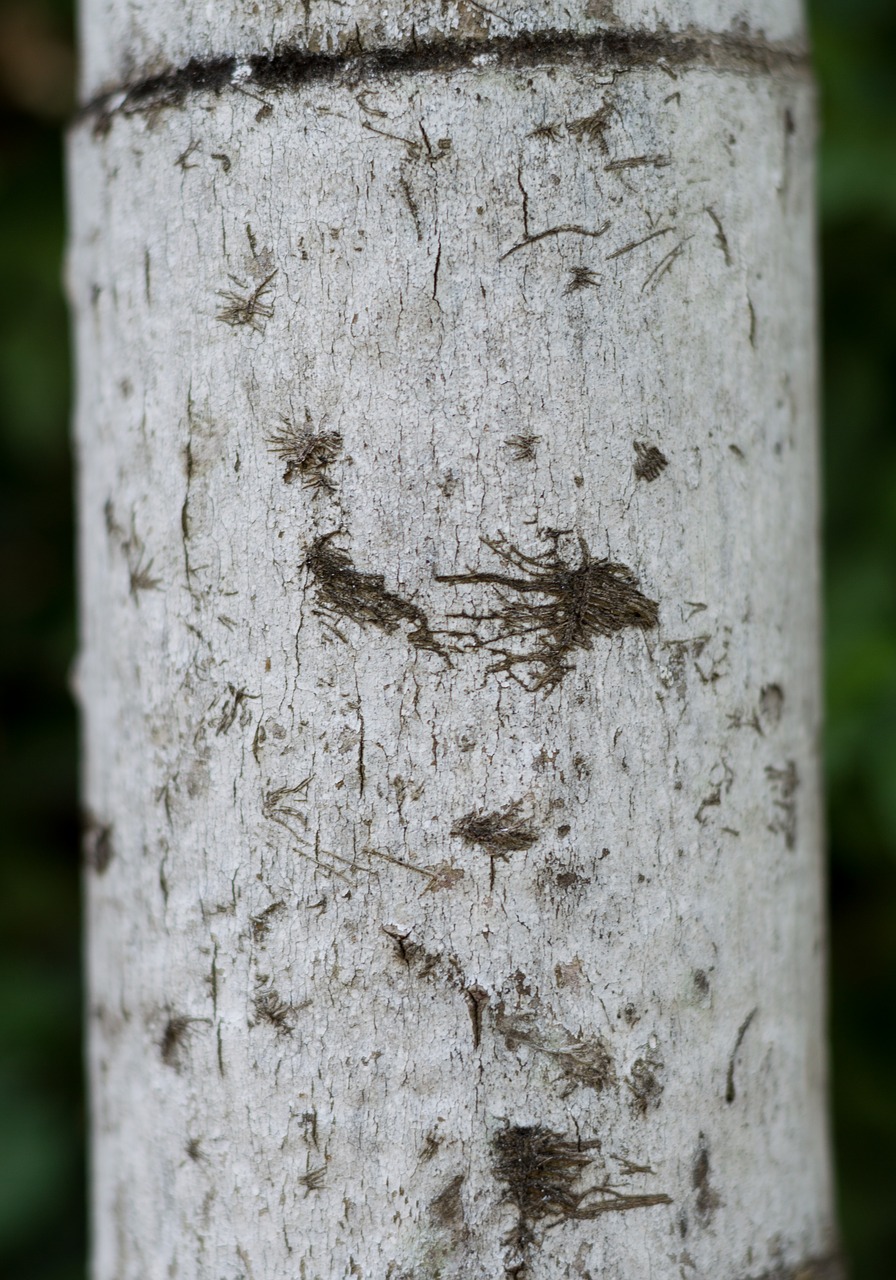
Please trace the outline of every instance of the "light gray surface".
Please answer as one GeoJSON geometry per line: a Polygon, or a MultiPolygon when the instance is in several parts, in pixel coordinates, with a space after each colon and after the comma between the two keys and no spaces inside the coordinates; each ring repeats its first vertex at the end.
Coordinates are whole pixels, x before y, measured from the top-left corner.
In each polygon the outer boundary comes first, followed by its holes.
{"type": "Polygon", "coordinates": [[[72,293],[78,310],[82,610],[87,802],[114,855],[89,888],[96,1279],[499,1277],[516,1257],[506,1238],[518,1215],[493,1167],[503,1126],[536,1125],[601,1145],[574,1191],[607,1182],[624,1195],[666,1194],[673,1202],[536,1227],[527,1276],[741,1280],[824,1253],[830,1245],[819,882],[817,583],[810,88],[800,80],[646,68],[613,78],[572,68],[496,71],[486,66],[446,74],[386,77],[364,94],[348,83],[310,85],[298,95],[195,95],[178,109],[119,119],[97,136],[85,122],[73,137],[72,293]],[[659,628],[594,638],[549,697],[488,669],[488,654],[415,649],[406,619],[392,633],[327,614],[305,557],[322,534],[441,629],[465,626],[451,614],[500,607],[500,589],[437,582],[435,575],[502,568],[482,539],[504,535],[529,555],[545,551],[551,527],[571,564],[579,544],[628,567],[659,609],[659,628]],[[326,489],[287,483],[271,443],[284,418],[343,437],[326,489]],[[503,862],[451,832],[465,815],[513,804],[539,838],[503,862]],[[226,324],[227,308],[275,271],[255,327],[226,324]],[[659,447],[669,464],[652,482],[635,476],[635,441],[659,447]],[[432,1204],[461,1173],[459,1219],[432,1204]],[[603,142],[575,125],[606,106],[603,142]],[[599,230],[599,239],[570,231],[514,247],[557,225],[599,230]],[[528,461],[508,439],[539,436],[528,461]],[[599,1089],[599,1043],[612,1063],[599,1089]]]}

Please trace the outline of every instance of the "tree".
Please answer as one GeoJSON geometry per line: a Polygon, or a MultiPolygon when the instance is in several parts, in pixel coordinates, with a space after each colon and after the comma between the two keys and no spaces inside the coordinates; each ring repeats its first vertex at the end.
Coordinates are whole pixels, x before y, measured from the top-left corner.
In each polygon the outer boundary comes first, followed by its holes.
{"type": "Polygon", "coordinates": [[[305,6],[302,20],[270,3],[247,15],[201,6],[93,1],[84,14],[86,86],[96,94],[74,133],[72,290],[77,305],[83,653],[78,674],[85,710],[96,1280],[154,1277],[712,1277],[821,1280],[835,1275],[826,1130],[819,813],[811,90],[793,4],[714,5],[712,33],[702,5],[538,6],[305,6]]]}

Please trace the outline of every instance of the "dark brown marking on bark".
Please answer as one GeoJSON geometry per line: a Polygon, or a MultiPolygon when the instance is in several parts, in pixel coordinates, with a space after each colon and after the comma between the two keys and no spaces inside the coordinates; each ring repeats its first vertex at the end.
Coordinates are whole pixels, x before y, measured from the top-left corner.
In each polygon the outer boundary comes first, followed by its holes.
{"type": "Polygon", "coordinates": [[[180,1066],[181,1054],[191,1033],[194,1024],[206,1021],[205,1019],[176,1014],[172,1014],[166,1022],[159,1044],[159,1050],[162,1061],[165,1065],[176,1069],[180,1066]]]}
{"type": "MultiPolygon", "coordinates": [[[[600,279],[596,275],[594,270],[583,266],[576,266],[571,269],[569,280],[564,290],[564,296],[590,288],[598,289],[600,285],[600,279]]],[[[576,477],[577,484],[580,477],[576,477]]]]}
{"type": "Polygon", "coordinates": [[[461,1193],[465,1176],[461,1173],[456,1175],[434,1199],[429,1203],[429,1212],[438,1225],[444,1228],[455,1228],[463,1223],[463,1206],[461,1193]]]}
{"type": "Polygon", "coordinates": [[[257,943],[262,943],[268,934],[272,921],[272,917],[286,908],[282,900],[278,900],[250,919],[250,924],[253,940],[257,943]]]}
{"type": "Polygon", "coordinates": [[[452,953],[443,954],[431,952],[422,943],[415,941],[411,938],[412,929],[402,934],[392,926],[381,925],[382,932],[393,941],[398,955],[408,968],[413,970],[415,977],[422,978],[437,977],[444,980],[446,984],[460,991],[466,996],[469,989],[458,957],[452,953]]]}
{"type": "Polygon", "coordinates": [[[442,249],[440,236],[437,245],[437,250],[434,267],[432,297],[433,301],[437,302],[438,285],[438,281],[442,249]]]}
{"type": "Polygon", "coordinates": [[[524,239],[528,239],[530,234],[529,228],[528,207],[528,194],[522,181],[522,168],[518,164],[517,171],[517,183],[522,196],[522,215],[524,239]]]}
{"type": "Polygon", "coordinates": [[[472,811],[459,820],[451,830],[451,835],[462,838],[466,843],[480,846],[490,858],[490,889],[494,889],[496,861],[509,862],[509,853],[527,850],[538,841],[539,833],[520,813],[522,802],[516,801],[499,810],[489,813],[482,811],[472,811]]]}
{"type": "Polygon", "coordinates": [[[432,1130],[426,1134],[423,1145],[419,1154],[419,1157],[422,1162],[428,1162],[435,1156],[441,1144],[441,1141],[436,1132],[432,1130]]]}
{"type": "Polygon", "coordinates": [[[307,427],[299,427],[286,417],[282,417],[283,428],[268,438],[269,451],[277,455],[286,466],[282,480],[289,485],[299,475],[305,488],[322,490],[328,493],[334,492],[334,486],[325,470],[333,464],[341,451],[343,442],[341,434],[333,431],[316,431],[307,427]]]}
{"type": "Polygon", "coordinates": [[[760,688],[759,712],[762,717],[770,722],[772,726],[776,726],[780,721],[783,711],[785,696],[782,687],[777,683],[771,683],[760,688]]]}
{"type": "Polygon", "coordinates": [[[472,811],[457,822],[451,831],[451,835],[462,838],[466,843],[480,845],[492,856],[528,849],[538,841],[539,833],[528,820],[519,815],[523,802],[517,800],[500,810],[492,812],[472,811]]]}
{"type": "Polygon", "coordinates": [[[511,1253],[505,1264],[505,1273],[519,1275],[527,1269],[527,1254],[537,1242],[535,1228],[540,1221],[549,1226],[565,1221],[593,1219],[605,1213],[618,1212],[673,1203],[665,1193],[644,1195],[621,1193],[605,1183],[581,1190],[575,1185],[595,1160],[591,1153],[600,1150],[600,1140],[573,1140],[539,1125],[523,1126],[506,1124],[492,1140],[494,1176],[507,1187],[504,1198],[517,1208],[518,1221],[503,1241],[511,1253]]]}
{"type": "Polygon", "coordinates": [[[481,1043],[481,1036],[483,1012],[488,1003],[489,997],[487,992],[478,984],[467,988],[464,993],[467,1001],[471,1019],[473,1038],[473,1048],[479,1048],[481,1043]]]}
{"type": "Polygon", "coordinates": [[[685,244],[692,237],[688,236],[672,248],[653,268],[642,283],[641,292],[651,286],[655,289],[660,280],[668,273],[677,258],[683,253],[685,244]]]}
{"type": "Polygon", "coordinates": [[[759,1009],[754,1007],[742,1022],[739,1028],[729,1062],[726,1080],[725,1102],[732,1105],[736,1098],[736,1092],[734,1080],[735,1063],[736,1057],[745,1036],[759,1009]]]}
{"type": "Polygon", "coordinates": [[[648,1052],[633,1063],[629,1076],[626,1082],[631,1096],[631,1108],[636,1115],[645,1116],[649,1111],[659,1107],[664,1089],[662,1079],[663,1063],[657,1060],[648,1052]]]}
{"type": "Polygon", "coordinates": [[[466,639],[473,648],[486,648],[499,659],[487,668],[489,673],[507,672],[530,692],[551,692],[573,668],[569,658],[574,650],[591,650],[594,637],[608,637],[625,628],[650,629],[658,625],[658,604],[641,593],[636,576],[624,565],[591,556],[583,537],[578,536],[579,564],[568,563],[559,552],[559,539],[570,530],[545,530],[543,535],[551,544],[549,550],[536,556],[526,555],[503,537],[481,540],[506,566],[503,572],[471,571],[464,574],[436,574],[436,580],[457,585],[493,584],[504,589],[498,609],[492,612],[456,614],[452,617],[475,623],[497,623],[497,635],[484,637],[479,631],[450,632],[458,641],[466,639]],[[533,644],[527,651],[508,648],[510,642],[526,638],[533,644]],[[517,674],[520,666],[534,674],[528,683],[517,674]],[[522,599],[514,600],[506,592],[521,594],[522,599]],[[532,595],[544,597],[542,603],[531,600],[532,595]]]}
{"type": "Polygon", "coordinates": [[[139,592],[149,590],[157,590],[162,584],[161,579],[152,575],[154,560],[146,557],[143,546],[135,537],[125,543],[123,547],[128,565],[129,583],[129,592],[134,601],[138,600],[139,592]]]}
{"type": "Polygon", "coordinates": [[[112,838],[113,826],[107,823],[102,823],[90,815],[85,813],[83,821],[82,845],[84,865],[98,875],[104,875],[115,856],[115,850],[112,838]]]}
{"type": "Polygon", "coordinates": [[[716,227],[715,240],[724,255],[726,265],[730,267],[732,264],[732,260],[729,243],[721,221],[715,211],[710,207],[706,207],[705,211],[708,215],[716,227]]]}
{"type": "Polygon", "coordinates": [[[508,1014],[502,1000],[495,1011],[494,1025],[509,1051],[514,1052],[519,1045],[523,1044],[544,1055],[557,1066],[568,1085],[567,1094],[579,1086],[593,1089],[597,1094],[615,1085],[617,1079],[615,1066],[608,1044],[599,1036],[578,1036],[559,1025],[543,1025],[544,1019],[539,1017],[540,1010],[508,1014]]]}
{"type": "Polygon", "coordinates": [[[307,825],[307,818],[301,811],[294,808],[290,797],[299,795],[306,800],[306,789],[311,780],[310,776],[294,787],[287,786],[265,793],[262,798],[262,813],[265,818],[283,827],[292,839],[294,851],[320,869],[349,883],[347,872],[362,869],[352,860],[332,851],[322,849],[319,829],[315,833],[312,848],[303,831],[307,825]],[[297,831],[295,826],[302,827],[302,831],[297,831]]]}
{"type": "Polygon", "coordinates": [[[368,121],[362,121],[361,127],[367,131],[388,139],[402,143],[407,150],[409,157],[416,160],[421,154],[421,145],[415,140],[377,128],[368,121]]]}
{"type": "Polygon", "coordinates": [[[322,1165],[315,1167],[311,1167],[310,1159],[304,1174],[299,1176],[297,1180],[299,1184],[305,1187],[306,1198],[309,1193],[320,1190],[324,1187],[324,1178],[326,1171],[326,1166],[322,1165]]]}
{"type": "Polygon", "coordinates": [[[691,1180],[692,1186],[696,1193],[695,1204],[697,1217],[702,1226],[708,1226],[722,1203],[721,1199],[710,1183],[710,1173],[709,1147],[705,1135],[701,1132],[697,1151],[692,1167],[691,1180]]]}
{"type": "Polygon", "coordinates": [[[219,290],[218,294],[224,304],[216,314],[215,318],[233,328],[246,327],[263,334],[267,320],[274,316],[273,304],[263,300],[270,290],[271,282],[277,273],[276,268],[253,289],[246,292],[247,287],[233,277],[234,281],[244,292],[238,293],[231,290],[219,290]]]}
{"type": "Polygon", "coordinates": [[[273,1027],[279,1035],[290,1036],[294,1028],[294,1021],[297,1010],[295,1006],[283,1001],[276,989],[271,985],[266,975],[259,975],[253,999],[253,1008],[258,1022],[264,1022],[273,1027]]]}
{"type": "Polygon", "coordinates": [[[185,172],[190,169],[198,168],[199,166],[189,162],[193,154],[197,151],[201,149],[201,143],[191,140],[186,149],[181,152],[174,163],[185,172]]]}
{"type": "Polygon", "coordinates": [[[247,700],[253,700],[260,695],[250,695],[245,687],[236,688],[233,684],[228,684],[229,697],[226,701],[215,727],[216,735],[226,734],[234,723],[241,708],[247,700]]]}
{"type": "Polygon", "coordinates": [[[638,458],[634,465],[634,473],[637,479],[642,479],[651,482],[658,478],[668,464],[668,459],[657,446],[635,441],[633,446],[638,458]]]}
{"type": "Polygon", "coordinates": [[[414,223],[418,242],[422,242],[422,230],[419,206],[404,175],[401,175],[399,182],[400,187],[410,210],[414,223]]]}
{"type": "Polygon", "coordinates": [[[513,1204],[518,1214],[518,1222],[503,1242],[514,1251],[525,1251],[535,1242],[533,1224],[546,1217],[566,1218],[574,1216],[581,1196],[572,1188],[593,1160],[587,1150],[600,1146],[596,1140],[583,1146],[541,1126],[508,1125],[494,1136],[492,1145],[494,1154],[493,1172],[497,1180],[506,1186],[505,1199],[513,1204]]]}
{"type": "Polygon", "coordinates": [[[527,462],[536,460],[536,449],[542,438],[533,434],[524,433],[510,436],[504,441],[505,445],[511,452],[510,458],[514,461],[527,462]]]}
{"type": "Polygon", "coordinates": [[[613,109],[613,101],[609,96],[602,106],[595,112],[588,116],[568,122],[567,129],[570,135],[580,141],[586,140],[597,143],[602,154],[609,155],[609,149],[605,135],[608,128],[613,109]]]}
{"type": "Polygon", "coordinates": [[[607,163],[605,167],[605,172],[612,172],[634,168],[643,167],[663,168],[668,166],[671,162],[671,158],[665,154],[654,154],[650,155],[641,155],[617,159],[607,163]]]}
{"type": "Polygon", "coordinates": [[[217,967],[218,947],[218,943],[214,942],[212,957],[209,974],[205,981],[209,989],[209,993],[211,997],[213,1009],[213,1015],[217,1017],[218,985],[218,971],[217,967]]]}
{"type": "Polygon", "coordinates": [[[536,126],[527,136],[530,138],[556,142],[560,140],[561,135],[559,125],[550,123],[546,123],[536,126]]]}
{"type": "Polygon", "coordinates": [[[522,249],[545,239],[568,233],[590,238],[598,238],[604,235],[610,226],[609,219],[595,229],[589,229],[576,224],[565,224],[550,228],[536,234],[524,236],[523,240],[514,245],[498,259],[502,261],[522,249]]]}
{"type": "Polygon", "coordinates": [[[371,625],[391,634],[399,630],[402,622],[410,623],[410,628],[405,634],[409,643],[418,649],[432,651],[444,657],[445,651],[432,632],[427,616],[422,609],[397,594],[386,589],[384,575],[362,572],[355,568],[348,553],[331,545],[332,539],[338,536],[338,530],[315,539],[304,563],[315,580],[322,613],[349,619],[360,626],[371,625]]]}
{"type": "Polygon", "coordinates": [[[772,822],[767,827],[771,833],[784,835],[786,849],[795,850],[797,838],[797,811],[796,792],[799,785],[799,778],[796,763],[790,760],[782,770],[771,766],[766,766],[765,773],[774,796],[773,804],[777,812],[772,822]]]}
{"type": "Polygon", "coordinates": [[[483,58],[489,67],[514,68],[567,65],[595,71],[623,71],[662,65],[665,70],[706,67],[737,74],[802,76],[808,73],[809,59],[804,45],[772,42],[750,32],[715,33],[691,29],[676,34],[613,29],[586,34],[554,30],[461,40],[437,38],[425,43],[413,39],[407,47],[383,47],[361,53],[355,48],[335,53],[312,52],[287,43],[271,54],[219,55],[204,59],[192,58],[183,66],[132,78],[97,94],[80,109],[79,120],[92,119],[98,131],[104,131],[115,116],[179,105],[198,94],[220,94],[227,89],[296,90],[314,82],[343,80],[353,88],[385,77],[403,74],[444,74],[481,65],[483,58]]]}
{"type": "Polygon", "coordinates": [[[675,227],[661,228],[641,238],[627,243],[607,256],[608,261],[613,260],[626,254],[656,238],[670,233],[675,230],[675,227]]]}
{"type": "Polygon", "coordinates": [[[556,873],[554,879],[558,888],[566,890],[583,886],[589,885],[591,882],[590,878],[585,878],[576,871],[572,870],[556,873]]]}

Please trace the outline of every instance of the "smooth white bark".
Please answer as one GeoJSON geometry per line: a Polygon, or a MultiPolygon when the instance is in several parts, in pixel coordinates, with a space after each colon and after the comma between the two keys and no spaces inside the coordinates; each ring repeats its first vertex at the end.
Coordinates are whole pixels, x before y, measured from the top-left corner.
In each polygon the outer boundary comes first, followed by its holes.
{"type": "MultiPolygon", "coordinates": [[[[95,1278],[475,1278],[508,1275],[712,1280],[834,1274],[826,1123],[820,841],[811,87],[798,69],[625,68],[585,60],[508,67],[488,58],[448,70],[347,71],[287,91],[261,91],[239,76],[219,93],[188,92],[178,104],[112,116],[73,131],[71,270],[78,361],[85,799],[93,819],[88,880],[95,1278]],[[501,662],[485,642],[544,617],[527,609],[589,594],[591,632],[566,614],[568,645],[542,631],[503,641],[534,660],[501,662]],[[557,596],[521,590],[552,560],[557,596]]],[[[196,5],[87,5],[85,22],[89,90],[155,60],[248,50],[285,20],[278,5],[236,22],[223,8],[196,5]]],[[[751,27],[793,34],[791,5],[756,5],[751,27]]],[[[675,23],[728,20],[730,5],[692,5],[675,23]]],[[[640,28],[657,21],[654,5],[616,5],[617,18],[640,28]]],[[[346,27],[344,10],[309,9],[316,31],[346,27]]],[[[406,15],[383,21],[386,41],[407,37],[406,15]]],[[[435,13],[432,30],[454,33],[457,11],[435,13]]],[[[374,6],[356,5],[358,21],[381,21],[374,6]]]]}

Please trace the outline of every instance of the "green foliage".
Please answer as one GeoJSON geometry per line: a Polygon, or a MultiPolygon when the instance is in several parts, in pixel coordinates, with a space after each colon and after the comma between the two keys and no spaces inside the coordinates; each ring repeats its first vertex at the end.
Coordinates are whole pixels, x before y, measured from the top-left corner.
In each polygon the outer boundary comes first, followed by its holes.
{"type": "MultiPolygon", "coordinates": [[[[69,378],[66,320],[60,285],[63,235],[60,127],[71,98],[71,0],[0,0],[0,43],[14,52],[0,62],[0,367],[0,564],[3,569],[5,626],[0,630],[0,994],[3,1047],[0,1070],[0,1270],[18,1280],[82,1280],[84,1273],[83,1197],[75,726],[65,680],[73,652],[70,471],[67,447],[69,378]]],[[[824,284],[824,434],[826,457],[827,760],[831,854],[835,1120],[842,1219],[854,1280],[890,1280],[896,1248],[896,1091],[892,1087],[896,1040],[896,691],[896,109],[896,7],[891,0],[813,0],[810,7],[822,102],[821,193],[824,284]]]]}
{"type": "Polygon", "coordinates": [[[892,1011],[896,977],[896,420],[896,9],[891,0],[815,0],[812,11],[823,120],[821,163],[824,358],[823,363],[826,528],[827,774],[832,895],[831,948],[834,1117],[842,1228],[855,1280],[884,1280],[893,1274],[896,1254],[896,1172],[891,1154],[896,1148],[896,1092],[893,1088],[896,1032],[892,1011]]]}

